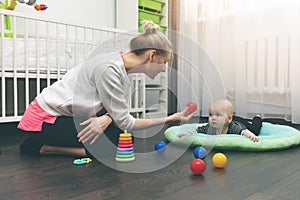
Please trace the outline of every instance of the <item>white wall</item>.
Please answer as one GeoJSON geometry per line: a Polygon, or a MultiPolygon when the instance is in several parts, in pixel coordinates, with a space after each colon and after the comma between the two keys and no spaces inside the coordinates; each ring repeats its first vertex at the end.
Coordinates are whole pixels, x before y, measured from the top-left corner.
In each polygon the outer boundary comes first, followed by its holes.
{"type": "Polygon", "coordinates": [[[33,7],[26,5],[18,3],[17,8],[16,6],[16,11],[22,12],[31,13],[48,18],[57,20],[61,20],[72,23],[83,24],[97,26],[115,27],[115,0],[95,0],[85,1],[63,0],[37,0],[37,4],[46,4],[49,8],[45,11],[36,11],[33,7]]]}
{"type": "Polygon", "coordinates": [[[139,29],[138,28],[138,0],[116,0],[116,28],[130,30],[130,31],[139,29]]]}

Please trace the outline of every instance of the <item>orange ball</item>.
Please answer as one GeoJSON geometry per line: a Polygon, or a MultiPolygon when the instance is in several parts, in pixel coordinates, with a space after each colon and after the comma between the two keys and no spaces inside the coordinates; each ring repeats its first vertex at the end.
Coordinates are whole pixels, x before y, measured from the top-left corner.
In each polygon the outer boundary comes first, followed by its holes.
{"type": "Polygon", "coordinates": [[[227,162],[227,157],[222,153],[217,153],[212,157],[212,161],[215,167],[218,168],[224,168],[226,166],[227,162]]]}

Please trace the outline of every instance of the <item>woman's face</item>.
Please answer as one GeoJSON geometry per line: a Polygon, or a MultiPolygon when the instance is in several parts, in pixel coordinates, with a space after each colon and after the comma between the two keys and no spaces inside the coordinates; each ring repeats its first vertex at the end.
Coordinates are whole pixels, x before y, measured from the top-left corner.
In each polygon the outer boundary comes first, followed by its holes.
{"type": "Polygon", "coordinates": [[[170,61],[171,59],[171,53],[169,53],[166,55],[158,55],[154,53],[155,54],[150,55],[150,57],[149,61],[145,64],[144,69],[144,73],[148,76],[153,79],[161,72],[165,72],[166,68],[166,63],[170,61]]]}

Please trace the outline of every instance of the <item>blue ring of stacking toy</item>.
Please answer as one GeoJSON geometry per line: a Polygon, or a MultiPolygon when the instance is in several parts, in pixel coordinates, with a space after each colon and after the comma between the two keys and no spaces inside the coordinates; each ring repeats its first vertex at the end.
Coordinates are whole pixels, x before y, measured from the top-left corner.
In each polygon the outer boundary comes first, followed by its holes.
{"type": "Polygon", "coordinates": [[[189,131],[194,131],[199,126],[206,125],[206,123],[194,124],[184,124],[180,126],[173,126],[168,128],[164,133],[165,138],[169,141],[180,144],[185,144],[193,146],[209,146],[208,141],[215,141],[210,145],[213,149],[253,151],[265,151],[280,150],[285,149],[296,146],[300,145],[300,131],[290,126],[284,125],[274,124],[266,122],[263,122],[262,127],[260,131],[259,138],[259,142],[253,142],[248,138],[244,136],[232,134],[212,135],[197,133],[179,138],[177,134],[189,131]]]}
{"type": "Polygon", "coordinates": [[[117,154],[128,155],[128,154],[132,154],[135,152],[133,150],[129,151],[123,151],[117,150],[117,154]]]}

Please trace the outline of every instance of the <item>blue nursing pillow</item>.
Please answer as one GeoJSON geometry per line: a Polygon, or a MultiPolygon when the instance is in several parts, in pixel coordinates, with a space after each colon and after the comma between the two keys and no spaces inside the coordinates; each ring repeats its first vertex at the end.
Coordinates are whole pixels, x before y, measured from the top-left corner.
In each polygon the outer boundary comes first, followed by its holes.
{"type": "Polygon", "coordinates": [[[255,143],[245,136],[232,134],[210,135],[199,133],[195,133],[178,138],[178,134],[183,133],[190,131],[195,131],[198,126],[206,125],[206,123],[194,124],[185,124],[178,126],[173,126],[167,129],[164,133],[165,138],[169,141],[175,143],[188,145],[195,146],[202,146],[206,147],[208,146],[214,149],[227,150],[259,151],[266,151],[286,149],[300,144],[300,131],[292,127],[285,125],[274,124],[266,122],[263,122],[262,127],[260,131],[259,138],[259,142],[255,143]]]}

